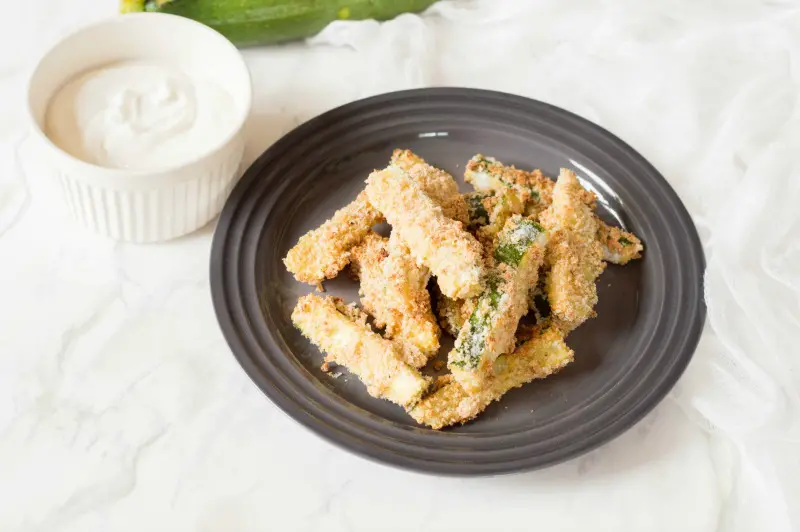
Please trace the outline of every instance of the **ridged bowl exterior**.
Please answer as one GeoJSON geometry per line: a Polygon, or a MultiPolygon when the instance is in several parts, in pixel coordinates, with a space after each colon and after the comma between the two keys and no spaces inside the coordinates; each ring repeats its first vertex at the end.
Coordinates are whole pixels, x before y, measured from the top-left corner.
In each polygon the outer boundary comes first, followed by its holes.
{"type": "Polygon", "coordinates": [[[147,188],[116,187],[113,182],[103,185],[87,182],[80,173],[65,171],[59,172],[59,181],[64,199],[73,217],[84,227],[101,235],[119,240],[141,243],[164,241],[188,234],[205,225],[219,214],[238,177],[244,142],[240,133],[222,150],[188,167],[173,171],[163,176],[163,185],[147,188]]]}

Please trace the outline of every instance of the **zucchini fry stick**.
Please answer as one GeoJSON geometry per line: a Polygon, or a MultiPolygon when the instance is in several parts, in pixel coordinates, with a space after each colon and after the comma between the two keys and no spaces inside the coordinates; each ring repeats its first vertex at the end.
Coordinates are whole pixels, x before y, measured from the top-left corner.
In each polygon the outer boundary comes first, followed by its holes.
{"type": "Polygon", "coordinates": [[[603,260],[615,264],[624,265],[632,260],[640,258],[643,250],[643,245],[638,237],[617,227],[610,226],[598,218],[597,223],[598,227],[597,238],[602,247],[603,253],[603,260]]]}
{"type": "Polygon", "coordinates": [[[537,214],[546,208],[552,201],[553,181],[548,178],[538,169],[530,172],[523,171],[511,166],[506,166],[495,159],[478,154],[468,162],[465,173],[465,180],[479,191],[509,192],[516,200],[517,204],[514,209],[529,215],[537,214]]]}
{"type": "Polygon", "coordinates": [[[445,216],[442,210],[414,181],[408,174],[398,167],[389,165],[386,169],[373,172],[367,180],[366,191],[370,202],[383,212],[393,231],[406,243],[417,263],[427,266],[436,277],[442,292],[449,297],[464,298],[477,294],[481,288],[483,269],[482,248],[478,241],[464,229],[463,224],[445,216]]]}
{"type": "Polygon", "coordinates": [[[474,391],[483,387],[485,382],[492,374],[493,363],[498,356],[513,351],[515,344],[515,334],[519,321],[528,311],[530,289],[537,283],[539,269],[543,261],[547,240],[547,236],[543,228],[532,220],[517,215],[511,218],[498,236],[493,252],[493,258],[496,264],[488,276],[485,289],[478,299],[471,315],[458,334],[454,348],[448,355],[448,366],[456,380],[467,390],[474,391]]]}
{"type": "Polygon", "coordinates": [[[405,171],[425,192],[434,202],[441,206],[446,216],[455,220],[460,221],[466,225],[469,221],[467,204],[459,191],[457,182],[449,173],[428,164],[420,157],[409,150],[396,150],[392,153],[391,164],[405,171]]]}
{"type": "Polygon", "coordinates": [[[426,267],[416,265],[407,247],[393,234],[388,240],[373,232],[368,234],[363,243],[353,250],[353,263],[360,279],[360,290],[362,305],[374,318],[376,327],[385,328],[385,336],[403,344],[408,348],[406,362],[415,367],[424,366],[430,356],[438,353],[440,331],[431,308],[430,296],[426,288],[431,273],[426,267]]]}
{"type": "MultiPolygon", "coordinates": [[[[336,212],[332,218],[300,238],[298,242],[288,253],[284,261],[287,268],[298,281],[316,285],[327,279],[335,277],[350,261],[352,248],[360,243],[368,233],[371,227],[383,221],[383,215],[369,203],[366,194],[362,191],[354,201],[336,212]]],[[[467,207],[458,190],[458,186],[451,175],[428,164],[409,150],[396,150],[391,160],[409,173],[414,181],[438,204],[442,207],[446,216],[466,223],[467,217],[467,207]]]]}
{"type": "Polygon", "coordinates": [[[410,409],[409,413],[417,422],[437,429],[459,423],[464,423],[474,418],[492,402],[499,399],[510,390],[523,385],[535,379],[542,379],[557,372],[573,360],[574,353],[564,342],[563,334],[557,328],[548,328],[541,334],[525,342],[511,354],[501,356],[495,363],[497,372],[486,388],[471,395],[452,378],[437,390],[423,399],[410,409]]]}
{"type": "Polygon", "coordinates": [[[292,314],[292,321],[309,340],[326,353],[326,360],[344,366],[364,383],[370,395],[388,400],[402,406],[410,406],[417,402],[429,386],[429,380],[404,361],[401,347],[372,331],[366,321],[366,315],[354,308],[346,306],[340,299],[329,297],[322,297],[312,293],[300,298],[292,314]]]}
{"type": "Polygon", "coordinates": [[[336,212],[331,219],[326,221],[319,227],[302,236],[294,247],[290,249],[284,260],[285,265],[298,281],[316,285],[327,279],[334,277],[350,262],[350,250],[365,237],[373,226],[383,220],[382,214],[368,202],[366,193],[362,191],[354,201],[336,212]]]}
{"type": "Polygon", "coordinates": [[[551,266],[546,282],[546,294],[553,314],[575,328],[586,320],[594,315],[593,309],[597,302],[596,280],[605,267],[602,248],[597,239],[597,220],[586,200],[587,191],[583,189],[574,173],[566,169],[562,169],[553,192],[553,203],[539,218],[552,235],[547,249],[547,259],[551,266]]]}

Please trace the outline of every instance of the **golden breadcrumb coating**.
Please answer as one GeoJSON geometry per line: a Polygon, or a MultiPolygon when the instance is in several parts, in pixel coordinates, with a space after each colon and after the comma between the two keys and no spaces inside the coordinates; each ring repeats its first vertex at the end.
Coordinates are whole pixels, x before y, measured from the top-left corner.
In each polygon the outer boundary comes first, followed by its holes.
{"type": "Polygon", "coordinates": [[[478,241],[464,229],[463,224],[445,216],[442,210],[415,182],[407,173],[395,166],[390,166],[383,170],[373,172],[368,178],[366,190],[370,202],[381,211],[392,226],[392,231],[405,242],[417,262],[428,267],[435,276],[443,293],[454,298],[465,298],[477,294],[482,286],[483,269],[482,248],[478,241]]]}
{"type": "Polygon", "coordinates": [[[384,220],[382,214],[368,202],[366,193],[362,191],[355,200],[343,208],[335,212],[334,216],[319,227],[302,236],[294,247],[289,251],[284,259],[285,265],[298,281],[316,285],[327,279],[334,277],[347,265],[350,259],[350,250],[364,238],[372,226],[384,220]]]}
{"type": "Polygon", "coordinates": [[[419,400],[430,384],[429,380],[404,361],[401,348],[393,342],[382,337],[371,330],[364,315],[354,307],[345,305],[340,299],[309,294],[300,298],[292,314],[293,323],[308,339],[326,353],[326,362],[332,362],[345,367],[365,384],[370,395],[388,400],[402,406],[410,406],[419,400]]]}
{"type": "Polygon", "coordinates": [[[563,335],[558,329],[550,328],[524,343],[511,354],[502,356],[495,362],[496,376],[488,382],[486,387],[473,393],[466,392],[451,376],[444,377],[438,385],[438,389],[418,402],[408,413],[417,421],[436,429],[455,424],[464,423],[474,418],[492,402],[499,399],[510,390],[523,385],[535,379],[542,379],[557,372],[573,360],[574,353],[564,342],[563,335]]]}
{"type": "Polygon", "coordinates": [[[454,349],[448,354],[448,366],[456,380],[466,389],[471,390],[483,388],[485,380],[493,374],[493,363],[498,356],[512,351],[515,346],[515,334],[520,320],[528,311],[530,289],[537,284],[539,268],[543,262],[547,236],[543,228],[534,221],[514,215],[497,236],[492,257],[494,265],[489,273],[484,291],[476,301],[474,310],[459,332],[454,349]]]}
{"type": "Polygon", "coordinates": [[[371,231],[358,247],[353,249],[353,265],[359,276],[361,301],[364,308],[373,316],[375,327],[385,328],[384,336],[409,345],[407,363],[417,367],[423,366],[429,358],[438,352],[440,331],[432,312],[430,296],[426,288],[430,273],[426,267],[417,265],[404,243],[392,234],[388,240],[371,231]]]}
{"type": "Polygon", "coordinates": [[[423,159],[409,150],[395,149],[391,158],[391,164],[405,171],[423,190],[430,198],[442,208],[445,215],[466,225],[469,219],[467,205],[459,191],[457,182],[449,173],[430,165],[423,159]]]}
{"type": "MultiPolygon", "coordinates": [[[[298,242],[288,253],[284,261],[287,268],[298,281],[318,286],[323,280],[335,277],[350,261],[350,252],[367,234],[371,227],[383,221],[383,215],[369,203],[366,194],[362,191],[354,201],[336,212],[332,218],[300,238],[298,242]]],[[[422,159],[409,150],[395,150],[391,161],[408,172],[411,177],[435,203],[441,206],[446,216],[466,223],[468,218],[466,204],[458,189],[458,185],[450,174],[429,165],[422,159]]]]}
{"type": "Polygon", "coordinates": [[[624,265],[632,260],[641,258],[641,253],[643,249],[642,243],[638,237],[617,227],[610,226],[598,219],[598,228],[597,237],[603,249],[603,259],[614,264],[624,265]]]}
{"type": "Polygon", "coordinates": [[[550,232],[550,239],[547,250],[547,260],[551,267],[546,282],[546,294],[553,314],[576,327],[595,314],[593,309],[597,302],[596,280],[606,266],[602,259],[602,249],[597,240],[597,221],[589,204],[591,200],[573,172],[563,168],[553,191],[552,205],[540,215],[540,220],[550,232]]]}

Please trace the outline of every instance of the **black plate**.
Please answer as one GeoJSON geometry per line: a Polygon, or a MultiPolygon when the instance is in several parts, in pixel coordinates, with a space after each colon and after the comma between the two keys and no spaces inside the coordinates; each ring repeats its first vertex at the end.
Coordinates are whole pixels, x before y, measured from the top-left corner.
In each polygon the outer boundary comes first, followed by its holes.
{"type": "MultiPolygon", "coordinates": [[[[687,211],[665,180],[646,160],[615,136],[575,115],[543,103],[512,95],[478,90],[434,88],[391,93],[344,105],[305,123],[274,144],[249,169],[233,191],[221,215],[214,237],[211,259],[211,286],[218,319],[229,345],[246,372],[275,404],[319,435],[358,454],[401,467],[444,474],[490,474],[542,467],[569,459],[605,443],[636,423],[663,398],[684,370],[697,345],[705,317],[701,288],[704,259],[698,236],[687,211]],[[465,162],[478,151],[522,168],[539,168],[553,176],[563,166],[572,168],[599,195],[598,209],[605,219],[633,230],[645,243],[644,259],[622,267],[610,265],[599,280],[598,316],[570,335],[567,342],[576,352],[575,362],[557,375],[513,391],[468,425],[438,432],[417,425],[397,406],[369,397],[355,376],[334,378],[319,371],[322,355],[291,325],[290,314],[297,297],[313,289],[294,281],[280,260],[303,233],[315,227],[357,195],[370,171],[386,166],[393,148],[408,148],[460,179],[465,162]]],[[[329,292],[355,301],[357,285],[343,275],[325,284],[329,292]]]]}

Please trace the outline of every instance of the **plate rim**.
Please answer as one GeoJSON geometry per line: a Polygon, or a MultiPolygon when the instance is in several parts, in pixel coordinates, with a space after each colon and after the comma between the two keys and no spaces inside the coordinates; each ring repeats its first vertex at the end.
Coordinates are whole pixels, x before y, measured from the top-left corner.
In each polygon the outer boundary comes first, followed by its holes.
{"type": "MultiPolygon", "coordinates": [[[[491,475],[542,468],[574,458],[604,444],[627,431],[663,400],[684,372],[696,349],[704,328],[706,311],[702,290],[705,257],[697,230],[687,209],[673,188],[651,163],[629,145],[607,130],[576,114],[548,103],[504,92],[460,87],[435,87],[391,92],[353,101],[320,114],[289,131],[265,150],[244,173],[226,201],[213,235],[210,259],[210,284],[215,313],[225,338],[234,356],[255,385],[277,406],[296,421],[324,439],[344,449],[377,462],[420,472],[456,476],[491,475]],[[312,407],[307,411],[298,401],[283,394],[283,390],[265,384],[265,379],[244,342],[235,318],[239,310],[230,307],[224,278],[228,235],[247,188],[257,179],[269,161],[278,157],[289,147],[293,139],[300,138],[333,116],[357,112],[366,107],[402,101],[411,98],[463,98],[518,106],[532,113],[550,113],[554,118],[578,123],[581,127],[613,145],[620,151],[658,186],[686,232],[683,242],[691,251],[689,260],[684,263],[698,281],[689,329],[681,340],[673,334],[671,340],[679,346],[666,375],[662,375],[658,385],[608,425],[600,428],[578,441],[570,441],[555,452],[526,459],[518,458],[486,465],[473,462],[440,462],[403,455],[343,432],[328,420],[333,414],[312,407]]],[[[632,388],[625,393],[630,395],[636,388],[632,388]]],[[[273,337],[271,348],[277,348],[273,337]]]]}

